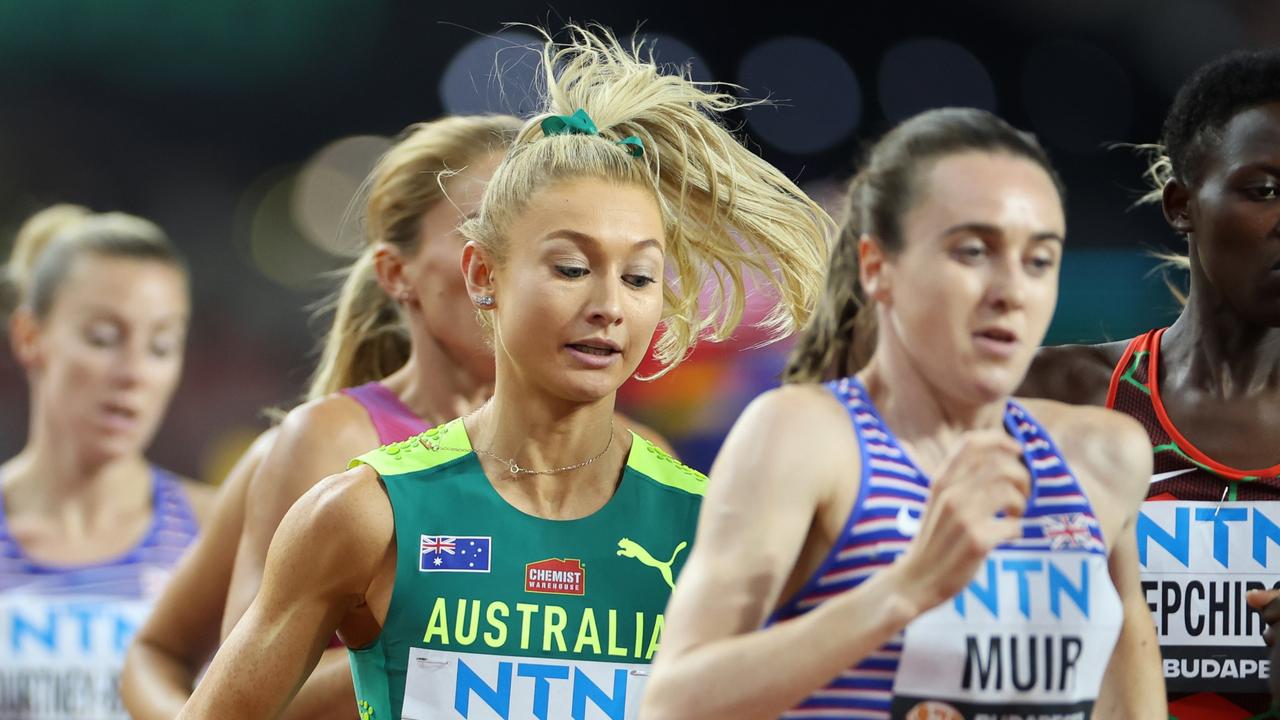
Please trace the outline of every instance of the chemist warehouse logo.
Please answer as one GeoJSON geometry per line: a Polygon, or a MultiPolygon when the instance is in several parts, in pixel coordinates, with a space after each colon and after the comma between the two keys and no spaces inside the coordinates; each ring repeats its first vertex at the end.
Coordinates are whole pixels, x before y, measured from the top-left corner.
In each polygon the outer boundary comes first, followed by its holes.
{"type": "Polygon", "coordinates": [[[582,596],[585,591],[585,571],[579,559],[560,559],[552,558],[525,565],[525,592],[582,596]]]}

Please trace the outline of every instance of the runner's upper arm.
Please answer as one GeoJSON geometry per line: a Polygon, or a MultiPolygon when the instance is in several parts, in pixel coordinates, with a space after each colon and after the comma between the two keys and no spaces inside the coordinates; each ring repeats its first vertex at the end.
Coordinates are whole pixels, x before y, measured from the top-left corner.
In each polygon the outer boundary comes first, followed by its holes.
{"type": "Polygon", "coordinates": [[[377,438],[362,409],[349,398],[334,396],[299,407],[290,412],[280,427],[278,436],[250,481],[242,533],[236,553],[235,566],[227,596],[223,630],[224,637],[249,605],[258,589],[268,548],[285,514],[300,497],[324,477],[344,471],[350,459],[377,446],[377,438]]]}
{"type": "Polygon", "coordinates": [[[220,650],[181,718],[273,717],[282,711],[316,662],[347,612],[363,601],[366,592],[394,548],[394,527],[389,503],[371,468],[362,466],[321,482],[298,501],[285,517],[269,551],[261,591],[220,650]]]}
{"type": "Polygon", "coordinates": [[[746,410],[730,432],[710,474],[693,550],[668,607],[663,653],[672,656],[711,640],[757,629],[774,608],[802,550],[819,506],[828,500],[835,483],[856,477],[857,456],[845,410],[820,386],[788,386],[759,397],[746,410]]]}

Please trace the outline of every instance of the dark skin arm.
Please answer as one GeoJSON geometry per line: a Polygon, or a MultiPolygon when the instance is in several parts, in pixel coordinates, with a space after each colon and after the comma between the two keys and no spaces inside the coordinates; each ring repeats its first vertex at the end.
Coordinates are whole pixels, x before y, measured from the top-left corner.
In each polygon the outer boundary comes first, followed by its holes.
{"type": "Polygon", "coordinates": [[[1129,340],[1093,345],[1068,345],[1043,347],[1037,353],[1022,385],[1016,394],[1021,397],[1048,399],[1071,404],[1101,406],[1105,405],[1111,377],[1129,342],[1129,340]]]}

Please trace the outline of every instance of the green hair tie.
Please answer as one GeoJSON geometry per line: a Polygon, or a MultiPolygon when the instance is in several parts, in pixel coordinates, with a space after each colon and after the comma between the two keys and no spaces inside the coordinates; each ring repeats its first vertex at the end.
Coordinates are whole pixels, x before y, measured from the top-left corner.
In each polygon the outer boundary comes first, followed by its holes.
{"type": "MultiPolygon", "coordinates": [[[[540,123],[545,136],[562,135],[580,135],[599,136],[600,132],[594,122],[584,110],[580,108],[570,115],[554,115],[546,118],[540,123]]],[[[642,139],[636,136],[632,135],[614,143],[622,146],[632,156],[638,158],[644,156],[644,145],[642,139]]]]}

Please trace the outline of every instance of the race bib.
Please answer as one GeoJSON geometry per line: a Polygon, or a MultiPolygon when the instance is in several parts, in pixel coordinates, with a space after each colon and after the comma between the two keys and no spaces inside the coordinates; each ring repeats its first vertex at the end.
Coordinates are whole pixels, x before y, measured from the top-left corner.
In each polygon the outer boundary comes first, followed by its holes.
{"type": "Polygon", "coordinates": [[[1261,633],[1266,627],[1258,612],[1248,607],[1245,597],[1248,590],[1280,588],[1280,502],[1236,502],[1223,504],[1210,502],[1153,501],[1142,504],[1136,527],[1143,592],[1159,635],[1167,688],[1173,692],[1266,693],[1269,674],[1267,651],[1261,633]]]}
{"type": "Polygon", "coordinates": [[[586,720],[629,720],[638,716],[641,693],[649,673],[649,665],[535,658],[451,652],[412,647],[409,657],[402,713],[403,720],[441,720],[445,718],[462,718],[474,720],[547,720],[553,718],[570,718],[586,720]]]}
{"type": "Polygon", "coordinates": [[[80,596],[44,596],[7,593],[0,595],[0,718],[7,720],[127,720],[128,716],[119,700],[118,682],[127,646],[151,608],[150,601],[80,596]]]}
{"type": "Polygon", "coordinates": [[[893,689],[892,718],[911,720],[1088,720],[1122,622],[1121,603],[1109,577],[1106,558],[1096,553],[998,550],[990,555],[969,586],[956,597],[914,620],[904,632],[903,647],[893,689]]]}

